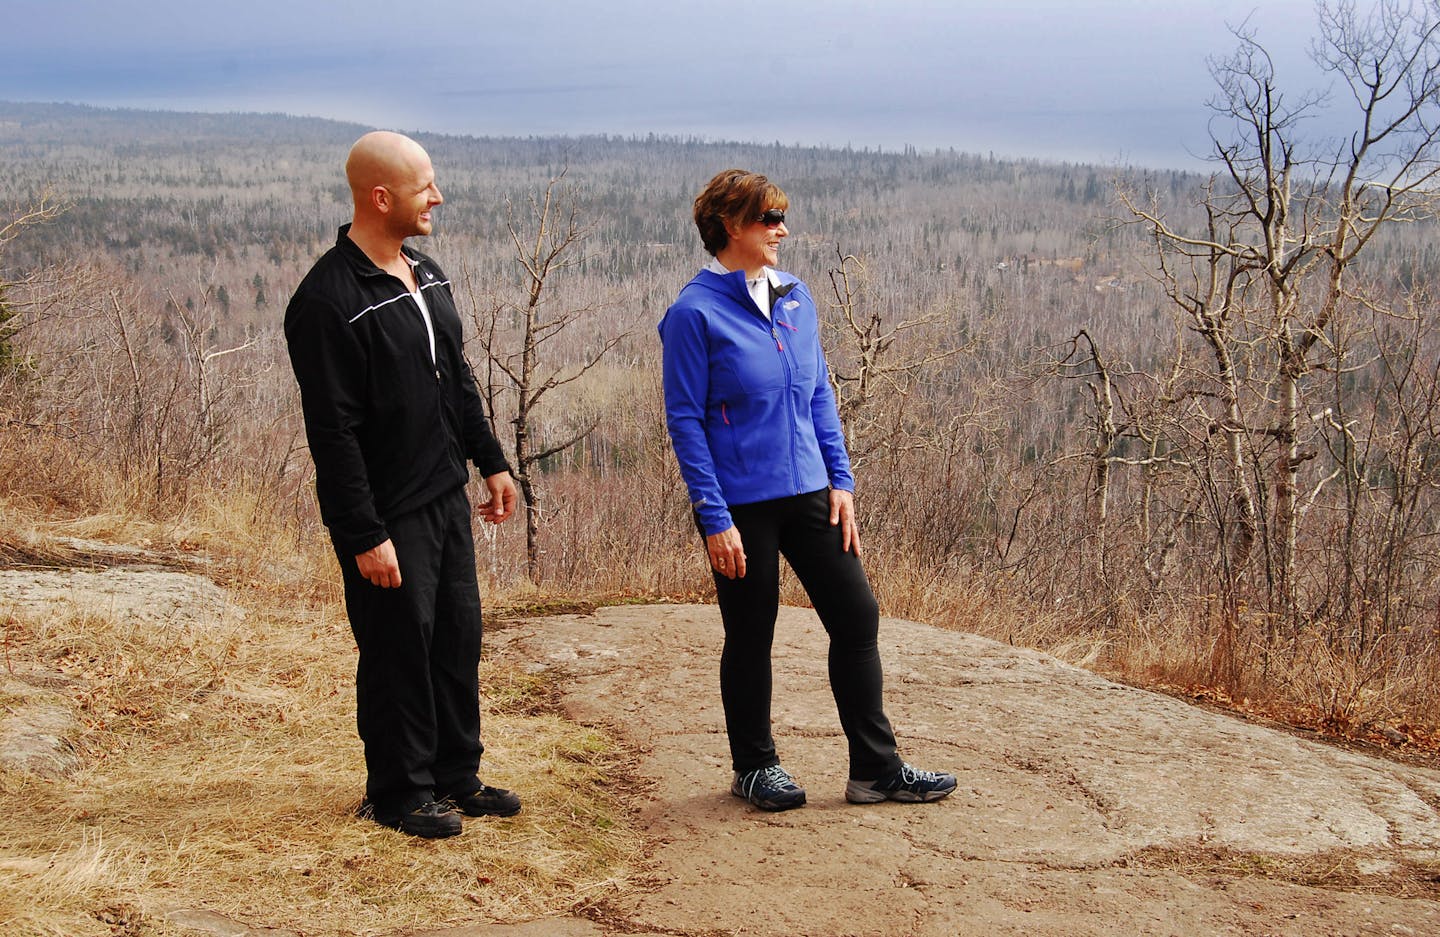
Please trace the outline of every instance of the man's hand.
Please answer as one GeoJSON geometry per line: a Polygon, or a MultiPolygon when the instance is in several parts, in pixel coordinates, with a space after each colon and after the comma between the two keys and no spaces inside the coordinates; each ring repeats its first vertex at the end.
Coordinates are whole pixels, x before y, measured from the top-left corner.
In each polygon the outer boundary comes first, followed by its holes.
{"type": "Polygon", "coordinates": [[[853,494],[848,491],[833,489],[829,492],[830,506],[830,525],[841,527],[842,539],[842,552],[853,551],[858,558],[861,554],[860,543],[855,517],[853,494]]]}
{"type": "Polygon", "coordinates": [[[744,578],[746,571],[746,558],[738,529],[733,525],[726,530],[706,537],[706,546],[711,565],[716,571],[730,579],[744,578]]]}
{"type": "Polygon", "coordinates": [[[489,499],[476,507],[476,513],[485,521],[492,524],[498,524],[509,518],[514,512],[517,501],[517,493],[515,483],[509,472],[505,471],[483,478],[490,495],[489,499]]]}
{"type": "Polygon", "coordinates": [[[356,561],[360,574],[375,586],[383,588],[398,588],[401,584],[401,574],[395,549],[391,540],[388,539],[375,547],[356,556],[356,561]]]}

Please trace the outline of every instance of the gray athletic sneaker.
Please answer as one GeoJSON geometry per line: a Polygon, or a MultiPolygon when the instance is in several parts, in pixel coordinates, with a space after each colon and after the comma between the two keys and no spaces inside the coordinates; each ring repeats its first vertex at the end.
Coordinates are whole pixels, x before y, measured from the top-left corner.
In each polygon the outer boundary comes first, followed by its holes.
{"type": "Polygon", "coordinates": [[[771,811],[781,811],[803,806],[807,800],[804,789],[798,786],[787,772],[777,764],[743,773],[736,773],[731,788],[732,794],[747,800],[762,810],[771,811]]]}
{"type": "Polygon", "coordinates": [[[871,781],[848,780],[845,793],[846,801],[859,804],[877,803],[888,799],[904,802],[932,802],[947,796],[955,790],[958,781],[952,774],[919,770],[903,762],[899,770],[888,776],[871,781]]]}

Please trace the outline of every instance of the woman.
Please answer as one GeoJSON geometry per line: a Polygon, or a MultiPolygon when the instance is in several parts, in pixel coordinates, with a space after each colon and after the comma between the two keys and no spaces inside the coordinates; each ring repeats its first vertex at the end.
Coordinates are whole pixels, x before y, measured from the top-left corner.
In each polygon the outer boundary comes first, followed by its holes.
{"type": "Polygon", "coordinates": [[[780,765],[770,725],[771,648],[779,598],[779,555],[783,553],[806,590],[830,638],[829,678],[849,747],[849,802],[936,801],[955,789],[953,775],[916,770],[901,760],[882,702],[882,675],[877,643],[878,608],[861,565],[853,502],[854,485],[819,337],[815,304],[803,282],[774,269],[780,243],[786,236],[787,196],[763,175],[729,169],[715,176],[694,201],[694,219],[712,261],[685,286],[660,322],[667,425],[713,571],[725,634],[721,665],[721,689],[734,770],[731,792],[764,810],[778,811],[803,806],[806,793],[780,765]]]}

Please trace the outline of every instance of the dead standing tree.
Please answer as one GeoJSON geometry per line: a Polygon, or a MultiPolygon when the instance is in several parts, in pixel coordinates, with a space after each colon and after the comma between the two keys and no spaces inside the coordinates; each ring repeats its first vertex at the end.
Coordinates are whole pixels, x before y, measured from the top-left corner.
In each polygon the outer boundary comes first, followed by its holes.
{"type": "Polygon", "coordinates": [[[224,370],[221,360],[233,354],[244,352],[256,345],[258,340],[253,337],[227,348],[217,348],[213,343],[215,316],[210,308],[211,288],[203,287],[198,311],[179,301],[167,290],[167,311],[174,321],[172,327],[182,364],[180,370],[189,381],[191,427],[188,434],[189,468],[187,475],[215,471],[226,444],[225,437],[233,422],[233,413],[243,389],[242,379],[224,370]]]}
{"type": "Polygon", "coordinates": [[[924,448],[928,443],[925,433],[906,426],[906,405],[911,389],[927,367],[974,348],[974,341],[961,348],[936,349],[932,346],[914,355],[904,343],[905,334],[920,330],[940,320],[935,314],[888,323],[880,305],[871,296],[866,265],[862,259],[836,248],[838,265],[828,270],[834,300],[830,305],[835,312],[828,323],[840,344],[829,357],[830,377],[851,458],[857,468],[881,452],[893,459],[906,450],[924,448]],[[897,358],[897,352],[907,353],[908,357],[897,358]]]}
{"type": "Polygon", "coordinates": [[[598,417],[554,440],[542,438],[537,426],[537,412],[549,392],[579,379],[628,333],[605,334],[594,348],[568,363],[557,361],[556,340],[566,330],[600,308],[597,303],[553,311],[548,302],[555,274],[580,261],[580,247],[588,234],[573,195],[562,190],[564,171],[549,181],[541,197],[528,199],[528,220],[517,220],[512,206],[507,206],[507,226],[522,275],[523,300],[519,303],[497,300],[484,310],[476,309],[472,317],[489,366],[484,391],[494,415],[499,391],[513,394],[513,442],[515,477],[525,501],[527,575],[532,582],[539,582],[541,502],[537,476],[543,461],[571,448],[591,434],[598,425],[598,417]]]}
{"type": "MultiPolygon", "coordinates": [[[[1054,463],[1079,461],[1086,465],[1088,481],[1085,510],[1086,529],[1080,547],[1078,570],[1081,593],[1103,601],[1105,619],[1111,619],[1134,575],[1142,575],[1150,594],[1160,590],[1170,569],[1184,519],[1192,513],[1195,492],[1190,486],[1173,484],[1175,475],[1189,470],[1184,454],[1170,450],[1168,432],[1184,358],[1179,356],[1169,371],[1154,376],[1125,362],[1108,359],[1089,330],[1082,329],[1052,352],[1046,369],[1065,379],[1083,381],[1089,397],[1090,441],[1087,449],[1058,457],[1054,463]],[[1120,528],[1111,508],[1117,497],[1112,480],[1122,468],[1138,469],[1140,476],[1131,528],[1120,528]],[[1170,501],[1161,505],[1162,490],[1169,488],[1170,501]]],[[[1139,596],[1141,608],[1148,604],[1148,596],[1139,596]]]]}
{"type": "MultiPolygon", "coordinates": [[[[6,390],[11,382],[23,371],[28,363],[25,357],[16,349],[15,342],[21,331],[33,322],[35,309],[47,305],[43,299],[31,298],[23,301],[14,295],[17,287],[31,294],[43,278],[42,272],[36,271],[14,283],[0,279],[0,390],[6,390]]],[[[29,204],[10,213],[8,219],[0,217],[0,251],[28,227],[47,223],[55,219],[65,211],[65,206],[56,202],[48,189],[29,204]]]]}
{"type": "Polygon", "coordinates": [[[1362,19],[1348,1],[1319,7],[1320,34],[1313,57],[1339,83],[1352,130],[1340,141],[1307,146],[1304,121],[1321,107],[1319,95],[1288,100],[1280,91],[1270,58],[1252,34],[1241,29],[1237,54],[1212,66],[1219,88],[1212,142],[1219,169],[1203,195],[1204,229],[1187,231],[1172,226],[1157,202],[1121,193],[1133,220],[1149,229],[1156,248],[1159,281],[1207,352],[1210,366],[1186,400],[1204,426],[1194,439],[1222,438],[1228,497],[1231,535],[1223,546],[1223,591],[1233,598],[1239,576],[1260,545],[1270,621],[1297,627],[1301,617],[1297,562],[1303,518],[1330,476],[1322,466],[1304,496],[1302,473],[1317,454],[1316,427],[1308,416],[1333,384],[1315,378],[1349,366],[1351,324],[1363,314],[1383,308],[1383,299],[1367,293],[1354,270],[1377,235],[1391,225],[1434,214],[1431,187],[1440,168],[1440,27],[1431,11],[1387,0],[1362,19]]]}
{"type": "Polygon", "coordinates": [[[1052,366],[1056,372],[1069,378],[1084,380],[1091,397],[1091,418],[1094,440],[1090,451],[1081,456],[1088,464],[1089,483],[1086,501],[1087,549],[1080,559],[1080,573],[1083,586],[1110,588],[1107,565],[1111,504],[1111,472],[1116,462],[1135,462],[1118,453],[1124,440],[1138,435],[1138,426],[1122,416],[1117,422],[1117,388],[1112,364],[1106,360],[1087,330],[1081,329],[1065,346],[1063,355],[1057,356],[1052,366]],[[1080,349],[1083,339],[1085,350],[1080,349]]]}

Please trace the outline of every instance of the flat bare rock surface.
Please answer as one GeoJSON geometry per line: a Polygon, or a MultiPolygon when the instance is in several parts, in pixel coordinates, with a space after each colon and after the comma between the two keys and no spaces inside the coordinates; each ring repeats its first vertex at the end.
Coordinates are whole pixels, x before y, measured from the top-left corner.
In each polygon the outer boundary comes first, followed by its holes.
{"type": "MultiPolygon", "coordinates": [[[[640,795],[632,810],[648,851],[637,879],[588,907],[586,916],[457,926],[404,937],[715,937],[721,935],[836,937],[1085,937],[1089,935],[1440,936],[1440,773],[1336,748],[1112,682],[1039,653],[916,623],[886,619],[880,631],[888,710],[908,760],[957,774],[959,790],[938,804],[853,806],[844,802],[845,746],[826,679],[826,636],[811,610],[782,608],[775,642],[775,730],[783,762],[809,790],[805,809],[766,814],[733,797],[718,685],[721,624],[714,606],[621,606],[589,613],[494,623],[487,635],[487,652],[517,666],[556,674],[569,717],[607,730],[635,752],[640,795]]],[[[233,614],[223,591],[199,575],[133,570],[0,572],[0,591],[10,608],[70,615],[95,609],[156,624],[185,622],[197,608],[233,614]]],[[[62,737],[69,714],[50,674],[7,673],[1,685],[0,756],[36,774],[61,776],[68,768],[62,737]]],[[[291,933],[253,929],[206,912],[181,909],[171,922],[203,934],[257,937],[291,933]]]]}
{"type": "Polygon", "coordinates": [[[0,605],[9,610],[55,615],[101,613],[122,619],[159,624],[201,620],[208,614],[240,614],[239,610],[229,601],[224,590],[202,575],[163,569],[131,568],[106,568],[102,569],[0,570],[0,605]]]}
{"type": "Polygon", "coordinates": [[[651,847],[648,879],[602,905],[591,919],[467,926],[433,933],[456,937],[543,933],[575,935],[986,935],[1440,935],[1440,774],[1318,743],[1112,682],[1039,653],[906,621],[884,620],[881,633],[888,710],[908,761],[957,774],[960,787],[949,799],[929,805],[847,805],[845,751],[826,677],[824,631],[810,610],[782,608],[775,646],[775,731],[783,762],[809,791],[806,808],[778,814],[760,812],[728,793],[730,773],[717,678],[722,626],[713,606],[629,606],[506,624],[487,635],[489,653],[565,675],[565,709],[578,721],[606,727],[640,752],[638,770],[648,785],[637,819],[651,847]]]}
{"type": "MultiPolygon", "coordinates": [[[[240,613],[222,589],[204,576],[156,568],[45,569],[44,570],[0,569],[0,620],[17,611],[31,616],[79,616],[101,614],[132,623],[159,626],[195,623],[240,613]]],[[[78,730],[72,707],[60,691],[72,683],[60,673],[18,668],[7,659],[0,671],[0,767],[55,778],[67,775],[79,763],[64,739],[78,730]]],[[[67,539],[62,545],[72,549],[85,548],[87,556],[153,559],[155,554],[134,548],[67,539]]]]}

